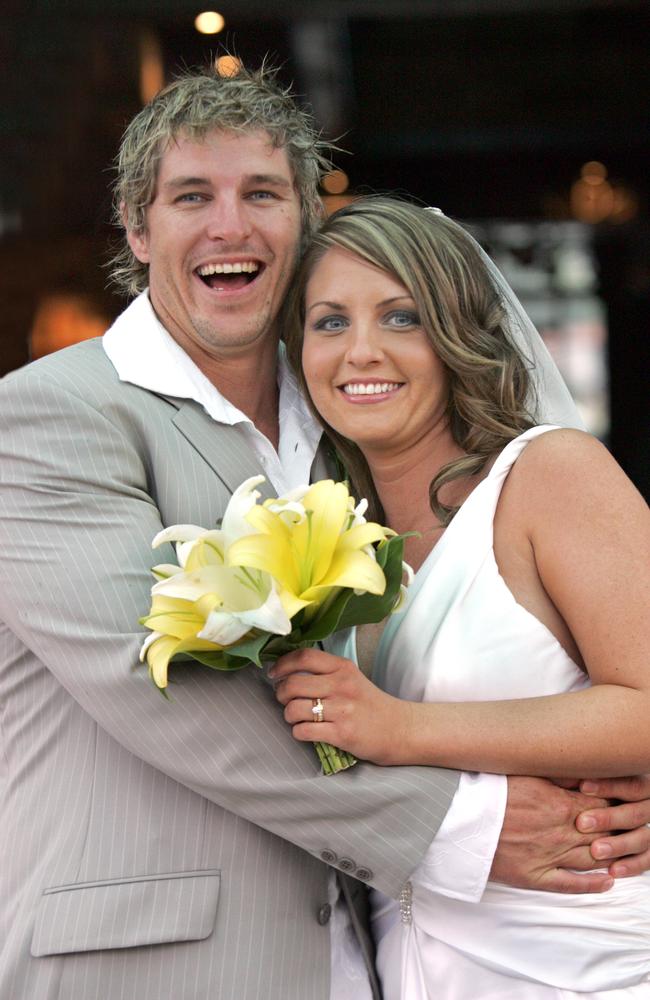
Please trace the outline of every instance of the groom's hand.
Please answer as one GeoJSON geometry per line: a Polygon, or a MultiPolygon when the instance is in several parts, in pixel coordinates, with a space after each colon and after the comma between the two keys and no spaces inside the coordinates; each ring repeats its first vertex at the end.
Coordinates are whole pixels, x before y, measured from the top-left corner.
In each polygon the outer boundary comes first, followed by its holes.
{"type": "Polygon", "coordinates": [[[602,834],[602,828],[581,832],[576,825],[577,816],[586,811],[597,816],[610,808],[607,798],[560,787],[547,779],[509,776],[506,812],[490,875],[491,880],[522,888],[568,893],[604,892],[613,885],[614,879],[610,873],[589,871],[597,864],[590,851],[591,843],[602,834]]]}
{"type": "Polygon", "coordinates": [[[617,878],[640,874],[650,868],[650,798],[650,775],[585,781],[580,783],[579,790],[591,798],[595,807],[594,797],[607,798],[611,804],[604,808],[589,808],[577,818],[577,826],[580,831],[598,835],[591,845],[590,852],[598,865],[609,864],[609,873],[617,878]],[[616,831],[615,835],[603,837],[602,833],[607,834],[611,831],[616,831]]]}

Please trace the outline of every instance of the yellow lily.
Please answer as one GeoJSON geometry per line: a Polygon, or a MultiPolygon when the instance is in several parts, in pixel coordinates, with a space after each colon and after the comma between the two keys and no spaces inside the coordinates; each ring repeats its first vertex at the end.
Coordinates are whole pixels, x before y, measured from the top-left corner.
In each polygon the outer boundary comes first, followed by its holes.
{"type": "Polygon", "coordinates": [[[279,582],[281,602],[290,618],[302,608],[309,607],[309,618],[340,588],[347,587],[378,595],[383,593],[386,585],[384,574],[376,562],[372,544],[388,537],[392,532],[378,524],[366,522],[360,507],[356,509],[345,485],[325,479],[308,488],[299,502],[293,495],[289,510],[277,501],[267,501],[261,506],[252,506],[245,518],[259,532],[239,539],[228,547],[225,556],[227,565],[253,567],[273,576],[279,582]]]}
{"type": "Polygon", "coordinates": [[[168,665],[171,658],[179,653],[194,650],[216,650],[223,648],[211,641],[198,639],[198,634],[204,626],[206,618],[191,601],[167,597],[159,594],[153,596],[149,615],[142,619],[142,624],[154,630],[143,642],[140,652],[140,661],[148,660],[149,672],[157,687],[164,689],[168,681],[168,665]]]}
{"type": "Polygon", "coordinates": [[[170,564],[155,567],[159,581],[152,587],[152,604],[149,614],[141,623],[155,631],[144,642],[140,652],[141,661],[147,659],[151,675],[159,689],[166,687],[169,660],[177,654],[209,650],[221,650],[237,642],[254,629],[284,636],[291,631],[291,623],[283,607],[274,581],[267,575],[254,569],[226,567],[222,562],[222,552],[211,537],[217,532],[204,532],[185,553],[185,571],[170,564]]]}

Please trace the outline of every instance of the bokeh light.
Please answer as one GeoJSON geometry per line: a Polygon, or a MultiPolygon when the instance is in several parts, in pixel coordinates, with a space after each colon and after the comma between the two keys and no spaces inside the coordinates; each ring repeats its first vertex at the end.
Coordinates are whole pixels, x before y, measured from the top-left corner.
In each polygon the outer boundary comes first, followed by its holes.
{"type": "Polygon", "coordinates": [[[203,34],[217,34],[224,28],[225,24],[224,17],[219,13],[215,11],[204,11],[195,17],[194,25],[197,31],[203,34]]]}
{"type": "Polygon", "coordinates": [[[232,55],[227,54],[220,57],[215,60],[215,68],[220,76],[225,77],[233,77],[238,74],[242,67],[242,63],[240,59],[232,55]]]}
{"type": "Polygon", "coordinates": [[[349,179],[346,173],[340,169],[336,169],[326,173],[321,182],[322,188],[329,194],[336,195],[341,194],[346,191],[349,185],[349,179]]]}

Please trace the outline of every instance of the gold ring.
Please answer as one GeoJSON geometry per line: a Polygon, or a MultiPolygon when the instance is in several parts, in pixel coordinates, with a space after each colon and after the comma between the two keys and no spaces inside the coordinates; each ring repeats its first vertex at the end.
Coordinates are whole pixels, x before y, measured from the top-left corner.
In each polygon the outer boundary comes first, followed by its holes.
{"type": "Polygon", "coordinates": [[[312,701],[313,706],[311,710],[314,716],[314,721],[320,723],[324,721],[324,708],[322,700],[318,698],[312,701]]]}

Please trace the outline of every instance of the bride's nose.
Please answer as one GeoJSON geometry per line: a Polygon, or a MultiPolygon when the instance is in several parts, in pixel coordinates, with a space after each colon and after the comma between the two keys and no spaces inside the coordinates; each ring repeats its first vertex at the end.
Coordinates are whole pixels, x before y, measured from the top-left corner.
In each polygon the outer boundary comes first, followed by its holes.
{"type": "Polygon", "coordinates": [[[356,324],[349,332],[346,356],[347,362],[356,367],[364,367],[383,360],[383,351],[379,334],[371,324],[356,324]]]}

